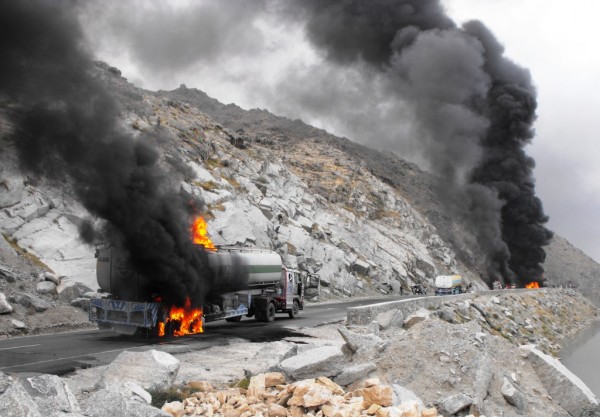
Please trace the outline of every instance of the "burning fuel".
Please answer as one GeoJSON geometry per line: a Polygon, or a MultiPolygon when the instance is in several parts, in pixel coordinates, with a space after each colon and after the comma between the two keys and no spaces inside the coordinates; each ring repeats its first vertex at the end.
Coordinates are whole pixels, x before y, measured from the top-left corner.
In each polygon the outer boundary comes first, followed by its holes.
{"type": "Polygon", "coordinates": [[[525,288],[532,289],[536,289],[540,288],[540,286],[538,282],[533,281],[525,285],[525,288]]]}
{"type": "Polygon", "coordinates": [[[216,251],[216,247],[210,239],[208,235],[208,228],[207,223],[202,216],[198,216],[195,220],[191,228],[192,238],[193,243],[199,245],[203,246],[206,250],[216,251]]]}
{"type": "MultiPolygon", "coordinates": [[[[202,308],[192,308],[190,299],[188,296],[183,307],[171,306],[164,322],[158,322],[158,335],[161,337],[167,335],[167,328],[169,335],[182,336],[193,334],[203,333],[202,316],[202,308]]],[[[210,239],[208,235],[208,226],[206,220],[201,216],[197,216],[194,221],[191,227],[191,239],[194,244],[199,245],[210,251],[216,251],[216,247],[210,239]]]]}
{"type": "Polygon", "coordinates": [[[202,310],[201,308],[192,308],[190,299],[188,297],[183,307],[172,306],[169,310],[168,316],[164,322],[160,322],[158,326],[158,335],[162,337],[166,335],[168,328],[169,330],[169,335],[178,336],[182,336],[194,334],[203,333],[202,310]]]}

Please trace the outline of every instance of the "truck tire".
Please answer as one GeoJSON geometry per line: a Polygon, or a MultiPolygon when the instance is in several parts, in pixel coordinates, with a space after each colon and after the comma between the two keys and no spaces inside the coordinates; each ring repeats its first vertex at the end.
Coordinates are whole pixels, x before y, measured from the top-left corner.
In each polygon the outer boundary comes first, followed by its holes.
{"type": "Polygon", "coordinates": [[[231,317],[224,319],[228,322],[239,322],[242,318],[242,316],[233,316],[235,317],[231,317]]]}
{"type": "Polygon", "coordinates": [[[294,300],[293,306],[291,310],[288,313],[290,318],[294,319],[298,314],[299,312],[299,305],[298,301],[294,300]]]}
{"type": "Polygon", "coordinates": [[[266,320],[264,321],[270,322],[274,321],[275,317],[276,311],[275,307],[273,303],[269,303],[269,304],[266,311],[266,320]]]}

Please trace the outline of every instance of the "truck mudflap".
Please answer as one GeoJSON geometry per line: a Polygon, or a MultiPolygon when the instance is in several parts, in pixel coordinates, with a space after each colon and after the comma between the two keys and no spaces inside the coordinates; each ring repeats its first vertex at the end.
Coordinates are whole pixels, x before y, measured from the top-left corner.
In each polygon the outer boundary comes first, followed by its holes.
{"type": "Polygon", "coordinates": [[[160,304],[153,302],[137,302],[108,299],[90,299],[89,320],[101,324],[133,326],[143,328],[152,328],[156,326],[160,304]]]}

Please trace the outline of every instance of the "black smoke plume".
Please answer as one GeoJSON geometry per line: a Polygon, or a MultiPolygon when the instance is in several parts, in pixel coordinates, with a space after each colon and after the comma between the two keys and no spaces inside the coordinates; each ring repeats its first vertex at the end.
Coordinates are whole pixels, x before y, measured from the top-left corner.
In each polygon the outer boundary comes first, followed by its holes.
{"type": "MultiPolygon", "coordinates": [[[[82,36],[74,12],[76,4],[70,1],[36,0],[3,1],[0,11],[0,100],[11,107],[15,128],[11,138],[18,152],[23,168],[36,174],[59,180],[69,178],[77,197],[92,214],[104,220],[105,225],[100,232],[114,244],[126,251],[135,269],[147,279],[148,290],[159,292],[167,303],[183,306],[186,296],[190,296],[193,303],[199,303],[210,289],[213,278],[205,253],[191,242],[189,228],[191,216],[203,203],[173,190],[159,154],[153,144],[157,138],[150,134],[134,138],[124,133],[117,123],[118,117],[117,105],[92,75],[94,65],[81,42],[82,36]]],[[[88,223],[83,237],[91,238],[96,231],[88,223]]]]}
{"type": "Polygon", "coordinates": [[[503,48],[483,23],[472,21],[459,28],[447,16],[439,0],[346,0],[331,2],[316,0],[293,2],[288,10],[292,19],[305,21],[306,32],[311,42],[325,52],[328,60],[340,65],[369,66],[390,80],[392,93],[400,100],[408,102],[418,125],[421,147],[433,170],[449,183],[443,187],[450,205],[460,210],[471,226],[488,257],[488,282],[495,279],[522,284],[543,278],[544,247],[553,235],[544,225],[548,220],[535,193],[533,174],[534,161],[526,155],[524,148],[534,136],[533,125],[536,107],[536,94],[528,71],[518,66],[505,57],[503,48]]]}

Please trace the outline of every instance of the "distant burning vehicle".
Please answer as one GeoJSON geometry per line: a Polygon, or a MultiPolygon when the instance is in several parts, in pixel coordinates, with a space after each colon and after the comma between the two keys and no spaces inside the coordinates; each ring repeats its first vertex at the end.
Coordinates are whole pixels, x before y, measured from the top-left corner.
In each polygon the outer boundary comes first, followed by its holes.
{"type": "Polygon", "coordinates": [[[216,247],[210,240],[206,232],[206,222],[200,216],[191,227],[193,242],[204,247],[207,252],[209,265],[217,277],[215,286],[209,290],[205,300],[193,300],[188,296],[183,306],[166,305],[161,296],[144,287],[144,281],[116,248],[102,248],[97,251],[97,280],[101,290],[110,294],[108,298],[90,300],[89,319],[104,328],[110,328],[119,333],[132,335],[142,328],[158,336],[181,336],[203,332],[203,323],[223,319],[233,322],[240,321],[244,315],[268,322],[273,321],[277,312],[286,312],[292,319],[303,309],[305,292],[311,297],[319,291],[319,277],[315,274],[306,277],[298,271],[285,266],[277,253],[267,249],[231,247],[216,247]]]}

